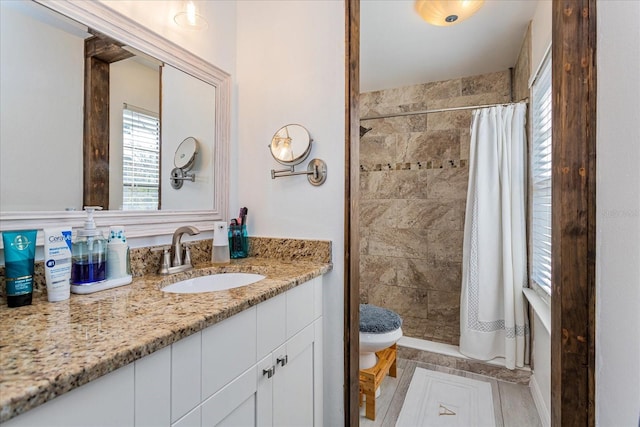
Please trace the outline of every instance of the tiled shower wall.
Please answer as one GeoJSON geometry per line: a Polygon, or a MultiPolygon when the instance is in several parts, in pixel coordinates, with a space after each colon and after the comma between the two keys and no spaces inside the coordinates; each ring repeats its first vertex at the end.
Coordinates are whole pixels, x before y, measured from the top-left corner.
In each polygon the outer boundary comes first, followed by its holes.
{"type": "MultiPolygon", "coordinates": [[[[360,139],[360,302],[374,304],[394,310],[403,318],[404,335],[458,345],[459,339],[459,317],[463,232],[468,173],[471,110],[463,110],[361,121],[361,125],[373,129],[360,139]]],[[[390,113],[507,102],[511,100],[510,71],[501,72],[366,93],[360,97],[361,117],[390,113]]]]}

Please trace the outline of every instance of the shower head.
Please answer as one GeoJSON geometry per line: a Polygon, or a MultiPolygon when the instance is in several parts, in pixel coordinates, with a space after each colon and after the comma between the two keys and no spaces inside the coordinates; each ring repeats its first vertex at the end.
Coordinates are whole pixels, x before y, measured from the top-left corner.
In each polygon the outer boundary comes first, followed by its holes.
{"type": "Polygon", "coordinates": [[[360,126],[360,137],[362,137],[368,132],[372,130],[372,128],[366,128],[362,126],[360,126]]]}

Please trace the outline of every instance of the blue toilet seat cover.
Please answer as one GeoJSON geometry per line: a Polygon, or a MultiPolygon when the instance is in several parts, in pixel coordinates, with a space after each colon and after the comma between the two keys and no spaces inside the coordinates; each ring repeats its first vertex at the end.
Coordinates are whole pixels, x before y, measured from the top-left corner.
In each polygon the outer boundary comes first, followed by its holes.
{"type": "Polygon", "coordinates": [[[360,332],[367,333],[385,333],[393,331],[401,327],[402,323],[402,319],[398,314],[391,310],[368,304],[360,304],[359,309],[360,316],[359,327],[360,332]]]}

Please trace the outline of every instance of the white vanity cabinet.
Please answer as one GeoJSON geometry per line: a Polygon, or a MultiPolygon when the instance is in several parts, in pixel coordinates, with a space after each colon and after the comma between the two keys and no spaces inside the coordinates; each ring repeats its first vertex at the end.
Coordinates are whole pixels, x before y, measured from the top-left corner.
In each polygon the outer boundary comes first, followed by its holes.
{"type": "Polygon", "coordinates": [[[196,333],[8,421],[4,426],[136,426],[201,427],[233,425],[252,426],[322,426],[322,278],[318,277],[196,333]]]}

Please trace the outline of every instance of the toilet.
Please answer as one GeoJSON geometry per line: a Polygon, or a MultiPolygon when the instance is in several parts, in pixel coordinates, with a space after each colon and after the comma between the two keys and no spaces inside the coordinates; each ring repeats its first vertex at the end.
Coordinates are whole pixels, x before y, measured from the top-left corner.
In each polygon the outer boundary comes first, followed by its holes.
{"type": "Polygon", "coordinates": [[[360,370],[368,369],[374,367],[378,361],[375,353],[391,346],[397,342],[403,335],[401,327],[403,321],[398,314],[391,310],[369,304],[360,304],[359,313],[360,311],[360,325],[359,340],[360,344],[359,365],[360,370]]]}

